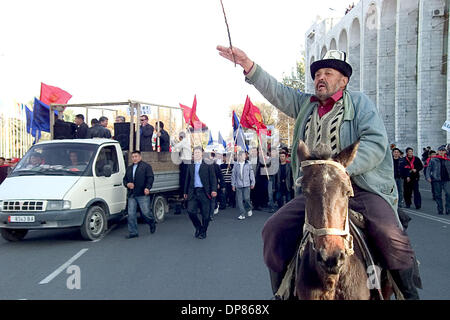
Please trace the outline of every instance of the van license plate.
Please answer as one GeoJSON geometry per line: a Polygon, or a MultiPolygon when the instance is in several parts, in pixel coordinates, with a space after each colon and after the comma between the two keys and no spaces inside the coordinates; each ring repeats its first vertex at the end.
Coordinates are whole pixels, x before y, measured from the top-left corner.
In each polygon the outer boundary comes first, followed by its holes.
{"type": "Polygon", "coordinates": [[[9,216],[8,222],[35,222],[35,216],[9,216]]]}

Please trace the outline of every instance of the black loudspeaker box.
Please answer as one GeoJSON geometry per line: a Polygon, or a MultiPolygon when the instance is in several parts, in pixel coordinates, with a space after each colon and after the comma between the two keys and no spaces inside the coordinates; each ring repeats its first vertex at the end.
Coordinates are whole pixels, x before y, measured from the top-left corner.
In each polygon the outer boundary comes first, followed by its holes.
{"type": "MultiPolygon", "coordinates": [[[[130,129],[130,124],[129,122],[126,122],[122,123],[114,123],[114,139],[118,141],[123,151],[124,150],[129,150],[130,129]]],[[[134,140],[134,147],[136,140],[136,136],[134,128],[135,128],[135,124],[133,124],[134,140]]]]}

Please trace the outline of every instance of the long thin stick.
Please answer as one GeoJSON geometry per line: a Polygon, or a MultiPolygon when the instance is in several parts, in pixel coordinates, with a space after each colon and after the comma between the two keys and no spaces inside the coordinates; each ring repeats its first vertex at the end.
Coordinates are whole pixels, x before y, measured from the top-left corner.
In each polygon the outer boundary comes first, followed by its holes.
{"type": "Polygon", "coordinates": [[[220,0],[220,1],[222,8],[226,25],[227,29],[228,36],[230,45],[231,53],[232,53],[233,61],[236,68],[236,63],[235,58],[233,52],[233,48],[232,46],[230,33],[228,24],[226,15],[222,1],[223,0],[220,0]]]}
{"type": "Polygon", "coordinates": [[[259,140],[260,143],[259,147],[260,145],[260,150],[262,154],[263,161],[265,168],[267,179],[270,180],[267,168],[267,165],[265,159],[265,155],[262,148],[262,143],[261,138],[259,132],[257,132],[257,133],[259,140]]]}

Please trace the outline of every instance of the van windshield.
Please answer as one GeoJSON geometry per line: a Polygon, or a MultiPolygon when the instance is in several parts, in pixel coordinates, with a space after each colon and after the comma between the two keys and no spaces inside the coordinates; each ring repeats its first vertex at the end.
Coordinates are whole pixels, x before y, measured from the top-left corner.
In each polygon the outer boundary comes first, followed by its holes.
{"type": "Polygon", "coordinates": [[[86,172],[93,156],[98,147],[97,145],[91,144],[63,143],[52,143],[33,146],[25,155],[22,160],[18,163],[11,176],[38,175],[52,175],[75,176],[81,176],[86,172]]]}

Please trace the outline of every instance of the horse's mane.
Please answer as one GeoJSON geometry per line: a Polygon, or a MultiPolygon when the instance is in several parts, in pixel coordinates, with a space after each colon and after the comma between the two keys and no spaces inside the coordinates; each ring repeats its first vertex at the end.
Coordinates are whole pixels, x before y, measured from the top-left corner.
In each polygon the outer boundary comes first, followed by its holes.
{"type": "Polygon", "coordinates": [[[326,144],[320,143],[311,151],[311,153],[309,159],[310,160],[327,160],[331,159],[332,151],[330,146],[326,144]]]}

